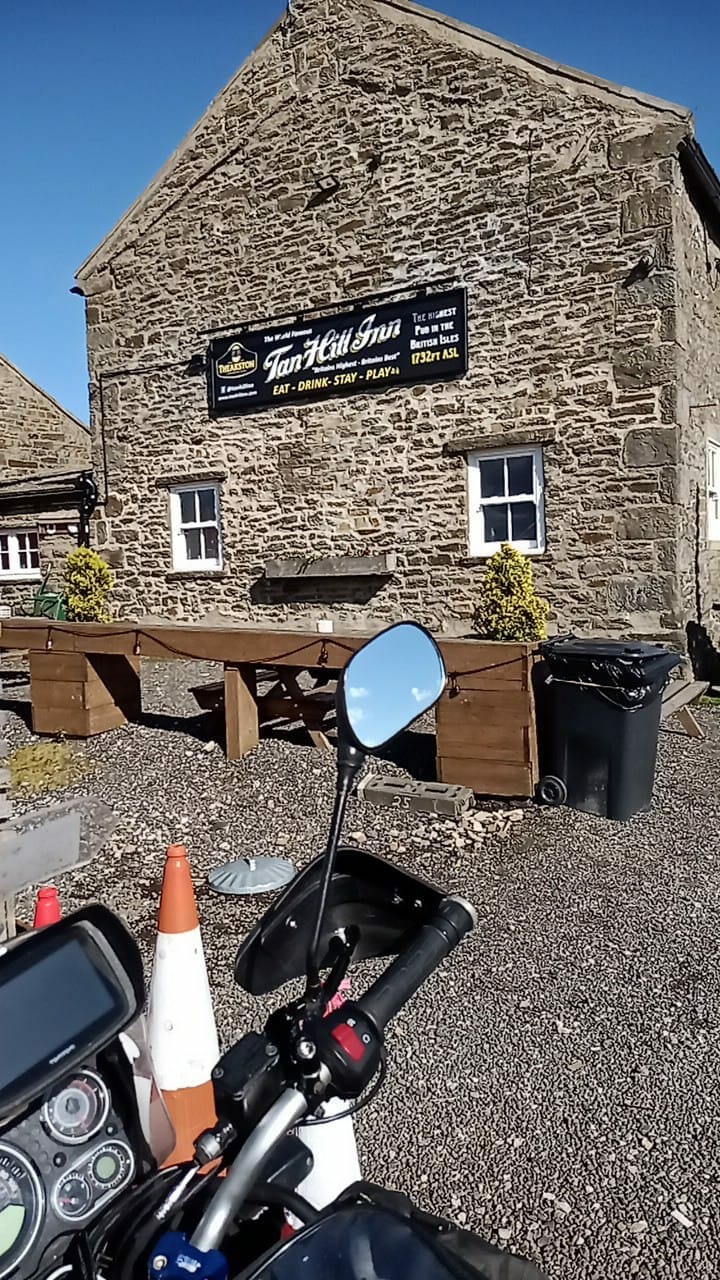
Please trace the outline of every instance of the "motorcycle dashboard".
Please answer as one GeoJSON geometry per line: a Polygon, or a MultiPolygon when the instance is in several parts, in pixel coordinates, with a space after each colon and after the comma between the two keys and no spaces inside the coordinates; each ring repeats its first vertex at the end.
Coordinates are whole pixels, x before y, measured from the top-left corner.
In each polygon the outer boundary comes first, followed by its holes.
{"type": "Polygon", "coordinates": [[[0,1125],[22,1111],[109,1043],[135,1019],[143,1001],[143,970],[138,948],[120,920],[103,906],[88,907],[47,928],[22,935],[0,948],[0,1023],[3,1045],[0,1057],[0,1125]]]}

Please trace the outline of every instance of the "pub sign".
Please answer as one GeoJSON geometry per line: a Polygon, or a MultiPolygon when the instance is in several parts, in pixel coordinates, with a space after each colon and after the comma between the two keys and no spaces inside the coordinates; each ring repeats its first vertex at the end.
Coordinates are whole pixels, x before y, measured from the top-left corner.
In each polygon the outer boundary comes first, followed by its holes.
{"type": "Polygon", "coordinates": [[[466,291],[461,288],[300,321],[285,327],[257,328],[211,340],[208,355],[209,410],[213,416],[236,415],[279,404],[376,391],[389,387],[461,377],[467,370],[467,318],[466,291]]]}

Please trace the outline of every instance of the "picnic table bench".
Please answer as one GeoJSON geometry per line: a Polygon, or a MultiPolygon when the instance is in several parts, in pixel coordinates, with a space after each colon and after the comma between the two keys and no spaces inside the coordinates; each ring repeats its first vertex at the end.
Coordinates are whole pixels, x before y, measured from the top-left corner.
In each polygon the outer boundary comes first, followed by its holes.
{"type": "Polygon", "coordinates": [[[242,685],[252,694],[257,710],[258,726],[279,720],[289,724],[301,722],[317,748],[332,750],[324,729],[335,708],[336,671],[313,677],[313,686],[304,689],[299,682],[304,668],[271,668],[244,663],[240,671],[240,689],[232,667],[226,666],[224,680],[193,687],[191,691],[199,707],[225,720],[228,758],[237,758],[230,751],[237,748],[242,755],[245,736],[239,723],[241,708],[250,709],[242,685]],[[259,685],[270,682],[271,688],[259,692],[259,685]]]}
{"type": "Polygon", "coordinates": [[[708,682],[700,682],[687,679],[680,679],[670,682],[663,693],[661,709],[661,721],[676,717],[688,735],[697,739],[704,739],[706,735],[691,709],[691,705],[707,692],[709,686],[708,682]]]}

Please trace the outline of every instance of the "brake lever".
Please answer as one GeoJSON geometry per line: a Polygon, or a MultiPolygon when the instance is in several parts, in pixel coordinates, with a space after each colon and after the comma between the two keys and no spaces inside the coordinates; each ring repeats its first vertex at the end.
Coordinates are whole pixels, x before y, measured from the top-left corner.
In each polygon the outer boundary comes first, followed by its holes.
{"type": "Polygon", "coordinates": [[[333,962],[327,978],[323,984],[321,994],[322,1004],[325,1010],[338,993],[342,983],[346,977],[356,948],[360,938],[360,929],[356,926],[350,926],[343,930],[344,936],[337,934],[331,939],[331,944],[339,953],[333,962]]]}

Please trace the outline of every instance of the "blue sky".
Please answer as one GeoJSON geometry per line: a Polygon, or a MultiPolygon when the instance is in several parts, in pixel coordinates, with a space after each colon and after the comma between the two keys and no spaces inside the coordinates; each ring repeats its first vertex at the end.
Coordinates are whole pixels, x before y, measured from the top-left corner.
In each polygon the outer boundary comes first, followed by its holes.
{"type": "MultiPolygon", "coordinates": [[[[285,6],[283,0],[215,0],[207,7],[190,0],[0,0],[0,350],[76,414],[87,417],[87,380],[82,299],[69,295],[76,269],[130,205],[285,6]]],[[[713,164],[720,169],[720,96],[717,89],[717,59],[720,46],[720,7],[715,0],[584,0],[434,0],[446,12],[559,61],[691,107],[696,112],[698,135],[713,164]]]]}

